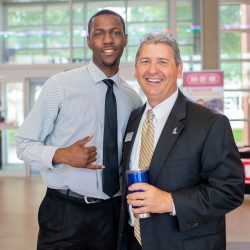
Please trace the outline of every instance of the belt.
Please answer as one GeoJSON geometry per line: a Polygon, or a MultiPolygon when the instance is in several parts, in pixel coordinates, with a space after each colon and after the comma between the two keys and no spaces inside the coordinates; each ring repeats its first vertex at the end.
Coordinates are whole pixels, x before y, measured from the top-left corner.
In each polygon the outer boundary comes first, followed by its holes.
{"type": "Polygon", "coordinates": [[[74,192],[69,189],[65,190],[61,189],[55,189],[47,188],[47,192],[53,194],[55,194],[66,199],[73,200],[71,201],[76,201],[76,202],[88,205],[95,204],[99,204],[103,202],[104,201],[103,199],[99,199],[92,197],[85,196],[74,192]]]}

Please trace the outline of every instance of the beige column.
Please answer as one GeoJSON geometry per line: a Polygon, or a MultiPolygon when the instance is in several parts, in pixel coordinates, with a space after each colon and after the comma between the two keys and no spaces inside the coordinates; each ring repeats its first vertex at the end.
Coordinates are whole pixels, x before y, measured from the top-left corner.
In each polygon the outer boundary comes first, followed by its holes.
{"type": "Polygon", "coordinates": [[[206,70],[207,69],[219,69],[219,57],[220,53],[219,48],[219,33],[218,35],[219,27],[219,1],[217,0],[202,0],[201,10],[202,14],[201,13],[202,33],[202,58],[202,69],[206,70]]]}

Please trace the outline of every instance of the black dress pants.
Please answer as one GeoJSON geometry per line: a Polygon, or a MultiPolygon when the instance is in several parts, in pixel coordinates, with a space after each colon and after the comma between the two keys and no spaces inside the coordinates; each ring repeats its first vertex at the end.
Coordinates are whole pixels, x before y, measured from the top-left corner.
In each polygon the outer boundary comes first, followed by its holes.
{"type": "Polygon", "coordinates": [[[116,250],[120,207],[120,197],[117,197],[102,201],[101,203],[91,204],[86,204],[70,200],[70,199],[57,195],[57,192],[47,192],[40,206],[38,214],[39,230],[37,248],[39,250],[116,250]]]}

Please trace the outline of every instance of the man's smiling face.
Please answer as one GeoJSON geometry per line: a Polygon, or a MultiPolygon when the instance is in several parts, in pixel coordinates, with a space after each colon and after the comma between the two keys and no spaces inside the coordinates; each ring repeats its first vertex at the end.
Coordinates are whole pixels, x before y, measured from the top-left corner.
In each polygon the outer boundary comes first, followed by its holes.
{"type": "Polygon", "coordinates": [[[92,21],[90,33],[87,41],[89,47],[93,52],[93,61],[102,71],[108,75],[110,71],[114,71],[115,74],[118,70],[120,59],[122,55],[123,50],[127,43],[127,38],[124,33],[122,23],[119,17],[109,14],[105,14],[94,17],[92,21]]]}
{"type": "Polygon", "coordinates": [[[175,59],[173,51],[171,47],[163,43],[146,43],[141,47],[138,59],[136,63],[136,67],[135,76],[143,91],[147,97],[149,103],[152,108],[157,105],[173,94],[177,88],[177,78],[182,79],[182,64],[176,65],[175,59]]]}

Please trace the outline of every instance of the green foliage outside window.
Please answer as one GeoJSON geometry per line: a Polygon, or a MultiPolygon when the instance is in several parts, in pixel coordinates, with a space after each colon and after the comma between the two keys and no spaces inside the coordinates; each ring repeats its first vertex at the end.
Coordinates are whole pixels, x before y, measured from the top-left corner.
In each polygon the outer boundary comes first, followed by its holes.
{"type": "Polygon", "coordinates": [[[38,25],[42,25],[43,21],[43,9],[39,7],[30,7],[28,6],[24,7],[20,6],[18,7],[8,8],[7,13],[7,25],[10,26],[18,26],[33,25],[31,26],[38,25]]]}
{"type": "Polygon", "coordinates": [[[187,1],[183,0],[181,1],[176,1],[177,6],[176,11],[176,17],[177,21],[184,20],[192,20],[193,18],[192,14],[192,10],[193,6],[192,5],[192,1],[187,1]]]}
{"type": "Polygon", "coordinates": [[[129,7],[128,10],[128,21],[131,22],[151,22],[162,21],[167,20],[167,9],[166,2],[159,5],[155,5],[157,6],[152,5],[148,6],[139,6],[129,7]]]}
{"type": "Polygon", "coordinates": [[[81,25],[79,25],[75,26],[77,25],[73,26],[73,47],[78,47],[82,48],[84,44],[85,46],[86,44],[86,37],[83,36],[86,35],[86,32],[83,26],[81,25]]]}
{"type": "Polygon", "coordinates": [[[128,45],[137,46],[138,46],[139,43],[142,37],[146,32],[159,31],[164,31],[166,28],[166,24],[164,23],[149,23],[146,25],[141,24],[143,23],[130,23],[132,24],[128,24],[128,36],[129,34],[128,41],[128,45]]]}
{"type": "Polygon", "coordinates": [[[192,44],[194,43],[193,38],[194,40],[194,33],[193,35],[192,25],[191,21],[187,22],[183,22],[178,24],[178,28],[177,39],[180,45],[192,44]]]}
{"type": "Polygon", "coordinates": [[[233,135],[236,142],[237,143],[241,143],[243,140],[243,130],[241,129],[233,129],[233,135]]]}
{"type": "Polygon", "coordinates": [[[221,63],[221,68],[224,72],[224,77],[226,80],[226,84],[234,85],[234,87],[241,88],[242,80],[242,76],[241,71],[242,73],[241,63],[235,62],[224,62],[226,63],[221,63]]]}
{"type": "Polygon", "coordinates": [[[46,19],[48,24],[68,24],[69,22],[69,14],[67,5],[49,5],[47,8],[46,15],[46,19]]]}
{"type": "Polygon", "coordinates": [[[18,50],[16,53],[16,54],[22,56],[20,55],[29,56],[35,56],[42,55],[43,53],[43,51],[41,50],[18,50]]]}
{"type": "Polygon", "coordinates": [[[220,36],[221,50],[221,57],[222,59],[233,58],[241,58],[241,35],[238,31],[238,33],[234,32],[221,32],[220,36]]]}
{"type": "Polygon", "coordinates": [[[69,48],[69,35],[70,37],[69,31],[69,27],[67,26],[49,26],[48,29],[53,35],[48,36],[46,39],[47,47],[50,48],[69,48]]]}
{"type": "Polygon", "coordinates": [[[228,27],[228,25],[233,25],[240,24],[241,22],[240,17],[241,19],[240,4],[221,4],[220,7],[220,26],[222,29],[228,27]]]}
{"type": "Polygon", "coordinates": [[[44,46],[42,37],[44,36],[38,34],[39,32],[39,30],[38,29],[33,27],[32,28],[22,27],[22,25],[19,29],[19,27],[13,27],[8,31],[12,33],[12,35],[7,39],[6,40],[6,47],[9,48],[22,49],[26,49],[31,48],[29,49],[41,48],[44,46]]]}
{"type": "MultiPolygon", "coordinates": [[[[13,4],[6,5],[7,21],[7,30],[13,32],[4,38],[5,42],[5,48],[8,50],[16,50],[15,55],[19,55],[30,50],[30,55],[33,54],[32,50],[37,52],[41,51],[42,55],[61,56],[60,48],[70,50],[69,10],[69,6],[67,2],[61,2],[56,4],[48,2],[42,2],[39,4],[24,3],[15,5],[13,4]],[[21,50],[20,54],[17,50],[21,50]]],[[[72,42],[73,55],[76,55],[75,51],[83,50],[83,53],[77,53],[77,61],[80,55],[85,57],[87,61],[91,56],[91,52],[89,52],[86,43],[87,21],[98,9],[109,8],[121,14],[127,22],[127,32],[129,36],[129,41],[127,47],[121,61],[134,61],[134,56],[141,38],[146,32],[153,31],[169,31],[168,16],[168,1],[164,0],[156,1],[127,0],[127,7],[124,1],[73,1],[73,11],[72,15],[73,25],[73,35],[72,42]]],[[[194,51],[193,46],[198,46],[194,42],[194,35],[192,29],[192,5],[193,1],[181,0],[176,2],[177,6],[178,38],[181,45],[181,48],[185,55],[192,56],[194,51]]],[[[65,59],[69,61],[70,58],[63,58],[65,59]]],[[[67,51],[65,54],[70,55],[67,51]]]]}
{"type": "Polygon", "coordinates": [[[84,9],[82,4],[76,3],[74,4],[73,5],[73,21],[74,23],[78,23],[81,24],[84,20],[84,9]]]}

